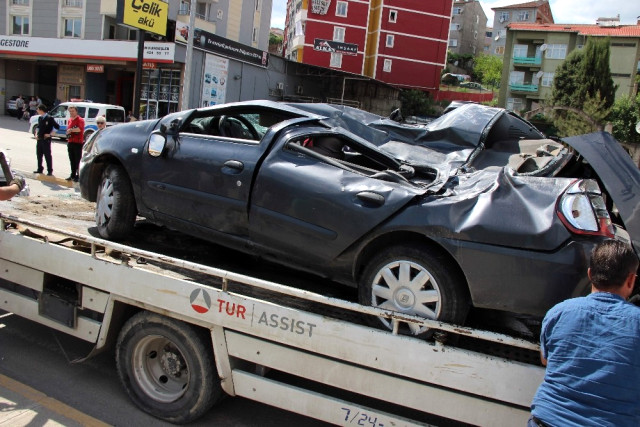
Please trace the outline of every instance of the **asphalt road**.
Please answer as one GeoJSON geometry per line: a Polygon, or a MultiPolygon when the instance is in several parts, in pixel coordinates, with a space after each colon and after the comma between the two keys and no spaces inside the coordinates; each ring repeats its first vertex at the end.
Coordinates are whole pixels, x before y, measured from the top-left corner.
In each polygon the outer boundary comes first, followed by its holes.
{"type": "MultiPolygon", "coordinates": [[[[114,425],[157,426],[168,425],[138,410],[128,398],[117,377],[113,349],[82,363],[71,363],[75,359],[85,356],[91,350],[85,343],[14,315],[0,311],[0,425],[23,426],[87,426],[114,425]]],[[[54,178],[36,177],[35,141],[27,131],[28,123],[6,116],[0,116],[0,149],[11,159],[11,169],[27,177],[32,199],[44,194],[59,197],[80,197],[77,185],[63,180],[71,173],[65,143],[58,140],[52,144],[54,178]]],[[[217,425],[230,426],[279,426],[283,425],[312,426],[325,425],[318,421],[242,398],[227,398],[193,426],[217,425]]]]}

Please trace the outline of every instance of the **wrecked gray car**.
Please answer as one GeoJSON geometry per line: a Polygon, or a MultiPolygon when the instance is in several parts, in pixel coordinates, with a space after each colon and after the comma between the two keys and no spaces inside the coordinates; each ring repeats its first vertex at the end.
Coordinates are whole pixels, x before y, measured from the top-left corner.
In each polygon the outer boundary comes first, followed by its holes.
{"type": "MultiPolygon", "coordinates": [[[[80,171],[81,196],[96,203],[96,224],[101,235],[108,239],[127,239],[137,214],[155,223],[358,288],[361,302],[382,308],[462,324],[471,306],[539,317],[558,301],[588,293],[587,265],[591,248],[606,237],[628,240],[638,249],[639,228],[635,202],[640,175],[628,156],[610,135],[601,132],[560,141],[549,139],[524,120],[506,110],[473,104],[464,105],[425,126],[409,126],[353,108],[320,104],[287,104],[256,100],[184,111],[153,121],[136,122],[102,130],[85,145],[80,171]]],[[[426,331],[411,324],[409,333],[420,334],[426,331]]]]}

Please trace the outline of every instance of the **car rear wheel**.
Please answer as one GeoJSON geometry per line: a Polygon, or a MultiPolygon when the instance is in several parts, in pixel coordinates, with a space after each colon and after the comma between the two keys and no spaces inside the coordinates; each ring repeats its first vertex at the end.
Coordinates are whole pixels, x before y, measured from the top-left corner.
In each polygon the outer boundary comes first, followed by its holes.
{"type": "Polygon", "coordinates": [[[103,172],[102,179],[97,193],[96,212],[95,218],[99,234],[106,239],[116,240],[125,238],[132,232],[135,221],[136,213],[136,209],[135,200],[129,179],[122,167],[115,165],[109,165],[103,172]]]}
{"type": "MultiPolygon", "coordinates": [[[[425,247],[418,245],[402,245],[389,247],[372,258],[365,269],[359,285],[359,300],[364,305],[369,305],[383,309],[461,325],[465,320],[469,305],[468,292],[460,275],[448,259],[425,247]]],[[[401,332],[419,336],[429,336],[429,328],[412,323],[401,323],[401,332]]],[[[391,330],[393,326],[391,320],[380,317],[376,319],[368,318],[373,326],[381,326],[391,330]]]]}

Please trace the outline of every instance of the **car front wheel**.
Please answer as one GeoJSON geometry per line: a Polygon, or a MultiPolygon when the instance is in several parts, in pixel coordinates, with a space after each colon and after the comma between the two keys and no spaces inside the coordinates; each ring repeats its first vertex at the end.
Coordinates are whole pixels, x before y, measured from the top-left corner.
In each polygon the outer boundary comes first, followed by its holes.
{"type": "MultiPolygon", "coordinates": [[[[417,245],[403,245],[387,248],[372,258],[365,269],[359,285],[359,300],[364,305],[369,305],[383,309],[440,321],[460,324],[464,322],[469,307],[467,290],[463,280],[458,272],[448,260],[428,248],[417,245]]],[[[429,328],[412,323],[401,323],[401,332],[419,336],[428,336],[429,328]]],[[[390,319],[381,318],[371,319],[372,326],[382,326],[390,330],[394,327],[390,319]]]]}
{"type": "Polygon", "coordinates": [[[132,232],[135,221],[136,213],[135,199],[133,193],[130,182],[124,169],[118,165],[109,165],[103,172],[102,179],[97,193],[96,204],[96,212],[95,219],[99,234],[105,239],[116,240],[125,238],[132,232]]]}

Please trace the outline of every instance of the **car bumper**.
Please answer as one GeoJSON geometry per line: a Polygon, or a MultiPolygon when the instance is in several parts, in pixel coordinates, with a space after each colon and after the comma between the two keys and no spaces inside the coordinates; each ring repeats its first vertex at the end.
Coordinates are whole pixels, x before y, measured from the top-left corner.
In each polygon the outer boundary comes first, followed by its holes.
{"type": "Polygon", "coordinates": [[[554,252],[537,252],[512,248],[485,245],[471,242],[449,241],[443,244],[453,254],[465,275],[468,283],[474,307],[494,309],[542,317],[552,307],[563,300],[588,294],[590,290],[590,283],[586,274],[592,248],[599,240],[571,241],[554,252]]]}

